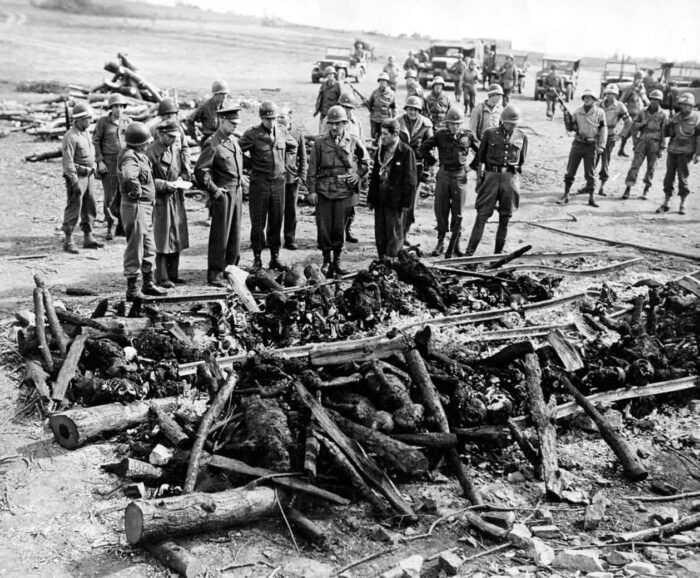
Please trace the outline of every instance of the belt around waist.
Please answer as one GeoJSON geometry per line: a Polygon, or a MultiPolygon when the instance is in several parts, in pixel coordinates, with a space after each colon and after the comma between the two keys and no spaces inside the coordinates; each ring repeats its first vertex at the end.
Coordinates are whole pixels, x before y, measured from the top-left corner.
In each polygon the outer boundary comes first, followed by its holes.
{"type": "Polygon", "coordinates": [[[510,173],[515,174],[517,171],[515,166],[488,166],[488,164],[485,168],[485,172],[506,173],[510,173]]]}
{"type": "Polygon", "coordinates": [[[584,144],[588,145],[592,145],[596,144],[597,140],[593,138],[587,139],[589,138],[577,137],[579,136],[575,137],[575,141],[584,144]]]}
{"type": "Polygon", "coordinates": [[[449,172],[460,172],[466,170],[466,165],[453,167],[451,166],[440,165],[440,170],[443,170],[449,172]]]}
{"type": "Polygon", "coordinates": [[[277,176],[271,176],[265,173],[257,172],[251,172],[251,178],[264,180],[271,181],[280,180],[284,180],[285,174],[283,173],[277,176]]]}

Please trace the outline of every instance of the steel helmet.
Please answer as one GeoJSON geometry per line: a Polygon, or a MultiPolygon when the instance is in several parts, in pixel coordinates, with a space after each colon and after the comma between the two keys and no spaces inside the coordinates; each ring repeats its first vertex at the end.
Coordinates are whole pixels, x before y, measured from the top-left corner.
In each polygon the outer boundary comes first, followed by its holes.
{"type": "Polygon", "coordinates": [[[519,122],[521,119],[521,112],[519,108],[512,104],[508,104],[503,110],[501,114],[501,122],[519,122]]]}
{"type": "Polygon", "coordinates": [[[588,96],[592,97],[596,102],[598,99],[595,93],[590,89],[585,89],[582,94],[581,97],[583,99],[587,96],[588,96]]]}
{"type": "Polygon", "coordinates": [[[259,114],[260,118],[276,118],[278,113],[277,107],[275,103],[271,101],[265,101],[260,104],[259,110],[259,114]]]}
{"type": "Polygon", "coordinates": [[[468,66],[476,66],[477,63],[476,62],[474,59],[469,59],[468,64],[468,66]]]}
{"type": "Polygon", "coordinates": [[[655,99],[661,101],[663,101],[663,94],[661,90],[657,89],[654,90],[653,89],[649,95],[649,99],[655,99]]]}
{"type": "Polygon", "coordinates": [[[404,106],[404,109],[410,108],[414,108],[420,111],[423,107],[423,103],[421,98],[417,96],[408,97],[404,106]]]}
{"type": "Polygon", "coordinates": [[[226,96],[217,111],[217,115],[224,117],[236,117],[240,114],[241,107],[240,103],[229,96],[226,96]]]}
{"type": "Polygon", "coordinates": [[[172,98],[165,98],[159,103],[158,110],[158,115],[163,116],[163,115],[176,113],[178,112],[178,108],[175,102],[172,98]]]}
{"type": "Polygon", "coordinates": [[[417,78],[417,74],[415,69],[410,68],[406,71],[405,75],[405,79],[412,78],[417,78]]]}
{"type": "Polygon", "coordinates": [[[678,102],[678,104],[686,104],[694,106],[696,105],[695,97],[694,94],[690,93],[684,93],[679,97],[678,102]]]}
{"type": "Polygon", "coordinates": [[[331,123],[348,122],[347,114],[344,108],[339,105],[335,105],[330,108],[327,114],[326,119],[326,123],[331,123]]]}
{"type": "Polygon", "coordinates": [[[378,76],[377,81],[385,80],[385,81],[389,82],[390,80],[389,75],[385,72],[381,72],[378,76]]]}
{"type": "Polygon", "coordinates": [[[122,94],[118,93],[114,93],[109,96],[108,103],[108,108],[111,108],[113,106],[122,106],[126,107],[128,104],[126,100],[122,94]]]}
{"type": "Polygon", "coordinates": [[[643,73],[639,70],[637,70],[634,75],[634,79],[642,79],[643,77],[643,73]]]}
{"type": "Polygon", "coordinates": [[[446,114],[446,123],[456,123],[461,124],[464,120],[464,113],[462,107],[458,105],[452,105],[446,114]]]}
{"type": "Polygon", "coordinates": [[[92,110],[87,104],[83,103],[78,103],[72,107],[72,117],[74,120],[88,117],[92,117],[92,110]]]}
{"type": "Polygon", "coordinates": [[[329,65],[325,67],[324,71],[324,75],[328,75],[331,74],[335,75],[338,73],[337,72],[334,66],[330,65],[329,65]]]}
{"type": "Polygon", "coordinates": [[[215,80],[212,85],[211,91],[213,95],[220,94],[229,94],[230,90],[227,83],[222,80],[215,80]]]}
{"type": "Polygon", "coordinates": [[[619,89],[618,85],[614,83],[609,83],[605,88],[603,94],[605,95],[610,94],[614,94],[615,96],[619,96],[619,89]]]}
{"type": "Polygon", "coordinates": [[[354,97],[347,93],[341,93],[338,103],[342,106],[354,109],[356,107],[356,103],[354,97]]]}
{"type": "Polygon", "coordinates": [[[388,56],[388,61],[394,61],[394,57],[395,56],[392,55],[388,56]]]}
{"type": "Polygon", "coordinates": [[[489,97],[497,94],[503,96],[504,94],[503,89],[500,84],[494,83],[489,86],[488,91],[487,93],[489,97]]]}
{"type": "Polygon", "coordinates": [[[151,132],[145,124],[140,122],[132,122],[127,128],[125,134],[126,145],[137,147],[149,143],[152,139],[151,132]]]}
{"type": "Polygon", "coordinates": [[[439,76],[435,76],[432,81],[432,86],[439,85],[443,85],[444,87],[445,82],[443,77],[439,76]]]}

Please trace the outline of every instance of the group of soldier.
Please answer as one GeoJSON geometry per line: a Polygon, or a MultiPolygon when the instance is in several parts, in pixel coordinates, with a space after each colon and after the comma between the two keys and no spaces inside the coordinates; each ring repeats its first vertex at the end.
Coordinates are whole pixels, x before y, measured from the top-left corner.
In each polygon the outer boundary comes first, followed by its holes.
{"type": "MultiPolygon", "coordinates": [[[[351,229],[361,188],[366,190],[368,207],[375,213],[375,244],[380,258],[394,258],[408,241],[419,184],[435,173],[435,216],[437,224],[437,244],[431,255],[471,255],[477,250],[487,221],[497,209],[499,216],[494,252],[504,251],[509,221],[519,204],[519,177],[527,156],[528,138],[518,127],[522,114],[515,105],[502,106],[507,93],[502,83],[489,85],[485,101],[475,104],[477,75],[461,85],[466,107],[448,98],[442,77],[434,77],[429,93],[424,94],[411,65],[405,69],[407,95],[402,114],[397,114],[395,85],[398,67],[391,60],[377,78],[378,86],[363,104],[370,112],[371,135],[377,145],[371,160],[361,125],[354,113],[357,103],[355,95],[342,89],[333,67],[327,69],[316,103],[320,134],[313,139],[308,157],[304,133],[292,121],[292,111],[266,100],[259,107],[260,124],[239,133],[241,105],[231,97],[226,82],[215,81],[211,97],[185,121],[189,133],[198,137],[202,150],[191,174],[188,140],[172,98],[159,103],[158,116],[147,124],[130,121],[124,114],[126,100],[117,93],[108,99],[109,112],[98,120],[93,136],[89,134],[92,112],[85,103],[73,106],[73,124],[63,139],[63,171],[68,195],[64,218],[65,250],[71,254],[79,251],[72,234],[79,220],[84,235],[83,248],[94,249],[104,246],[92,235],[96,216],[95,177],[102,179],[107,240],[125,234],[127,241],[123,261],[128,301],[148,295],[163,295],[166,289],[183,282],[179,274],[179,255],[189,244],[183,192],[194,182],[208,195],[211,220],[208,248],[207,283],[223,287],[225,268],[240,262],[244,161],[249,169],[250,240],[255,268],[262,267],[262,250],[270,248],[270,269],[286,270],[279,257],[283,235],[285,249],[296,250],[296,201],[300,181],[308,187],[307,201],[315,207],[317,242],[323,258],[322,270],[325,275],[345,275],[342,259],[345,242],[357,242],[351,229]],[[459,245],[468,171],[476,171],[476,218],[464,253],[459,245]],[[465,109],[470,113],[467,129],[465,109]]],[[[625,141],[632,138],[635,150],[622,199],[628,199],[644,160],[647,164],[642,198],[647,198],[658,157],[667,149],[667,169],[664,185],[665,200],[656,212],[668,212],[677,174],[681,215],[685,212],[690,161],[697,162],[700,151],[700,119],[691,93],[679,97],[680,111],[669,117],[661,107],[662,93],[653,88],[648,95],[639,77],[620,99],[617,85],[606,86],[601,104],[589,89],[582,94],[583,106],[564,116],[567,130],[574,133],[560,205],[570,202],[571,190],[578,167],[583,160],[588,204],[597,208],[595,193],[596,165],[600,163],[598,196],[604,196],[610,161],[617,140],[621,141],[618,154],[625,156],[625,141]]],[[[552,116],[561,85],[554,68],[545,83],[548,90],[547,116],[552,116]]]]}

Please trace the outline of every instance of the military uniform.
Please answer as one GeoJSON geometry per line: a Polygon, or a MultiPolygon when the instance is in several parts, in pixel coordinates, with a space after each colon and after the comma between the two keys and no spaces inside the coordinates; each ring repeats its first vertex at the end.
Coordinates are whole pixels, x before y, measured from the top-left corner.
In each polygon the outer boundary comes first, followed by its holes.
{"type": "Polygon", "coordinates": [[[378,86],[371,94],[368,101],[368,106],[370,113],[371,136],[374,140],[379,137],[381,130],[381,125],[384,120],[394,117],[396,106],[394,90],[388,87],[384,90],[378,86]]]}
{"type": "Polygon", "coordinates": [[[337,105],[342,91],[342,87],[338,81],[334,79],[332,83],[330,84],[324,80],[321,85],[318,92],[315,109],[315,113],[320,115],[319,124],[321,130],[324,126],[324,121],[329,109],[333,106],[337,105]]]}
{"type": "Polygon", "coordinates": [[[464,60],[460,57],[451,68],[450,71],[454,76],[454,85],[455,101],[460,102],[462,98],[463,90],[463,74],[467,69],[467,65],[464,60]]]}
{"type": "Polygon", "coordinates": [[[304,134],[302,128],[298,126],[293,126],[288,130],[297,143],[296,154],[289,156],[287,170],[285,177],[284,229],[284,239],[285,245],[290,245],[296,243],[296,228],[297,224],[296,211],[299,181],[306,181],[308,166],[308,161],[304,134]]]}
{"type": "Polygon", "coordinates": [[[678,194],[682,201],[689,193],[688,181],[689,175],[689,164],[694,156],[700,156],[700,112],[694,110],[685,116],[680,112],[673,115],[665,126],[665,134],[669,137],[666,167],[666,172],[663,183],[664,193],[667,199],[673,195],[675,177],[678,176],[678,194]]]}
{"type": "Polygon", "coordinates": [[[485,54],[483,62],[483,68],[484,74],[482,80],[483,84],[482,88],[486,88],[486,84],[490,84],[495,68],[496,60],[496,56],[494,52],[490,52],[485,54]]]}
{"type": "Polygon", "coordinates": [[[63,174],[67,191],[67,203],[65,208],[62,229],[68,239],[72,234],[79,220],[81,229],[85,235],[89,235],[93,232],[94,221],[96,217],[96,209],[94,175],[95,171],[95,149],[88,130],[80,131],[74,126],[64,134],[62,145],[62,154],[63,174]]]}
{"type": "Polygon", "coordinates": [[[197,137],[195,123],[199,122],[201,125],[201,135],[200,146],[203,146],[207,139],[219,128],[219,117],[217,111],[219,106],[213,98],[210,98],[197,108],[188,118],[186,122],[190,136],[196,140],[197,137]]]}
{"type": "Polygon", "coordinates": [[[465,114],[469,114],[475,109],[476,87],[479,80],[479,75],[478,71],[467,68],[461,75],[461,81],[464,98],[465,114]]]}
{"type": "Polygon", "coordinates": [[[383,67],[383,71],[389,76],[389,86],[392,90],[396,91],[396,84],[400,71],[399,67],[395,64],[388,63],[383,67]]]}
{"type": "Polygon", "coordinates": [[[642,164],[646,158],[646,170],[644,178],[645,191],[651,187],[657,161],[665,147],[665,128],[668,121],[668,114],[659,106],[655,113],[650,112],[648,108],[638,113],[634,120],[631,135],[634,143],[634,155],[625,182],[626,186],[632,188],[636,183],[638,174],[642,164]]]}
{"type": "Polygon", "coordinates": [[[456,134],[452,135],[448,129],[437,130],[433,136],[424,140],[419,149],[419,157],[423,158],[430,167],[438,161],[431,153],[431,149],[437,146],[439,159],[439,168],[436,178],[435,198],[434,207],[437,223],[438,239],[443,238],[450,228],[448,223],[450,216],[453,226],[462,215],[467,193],[467,159],[470,149],[477,150],[476,139],[472,132],[462,127],[456,134]]]}
{"type": "Polygon", "coordinates": [[[516,127],[511,134],[502,126],[485,130],[477,156],[478,165],[485,165],[483,176],[477,188],[477,196],[475,206],[477,213],[466,251],[466,255],[472,255],[476,250],[482,238],[485,225],[497,206],[499,215],[499,223],[496,235],[495,253],[501,253],[505,245],[509,221],[513,213],[519,206],[519,176],[526,158],[528,141],[526,135],[516,127]]]}
{"type": "Polygon", "coordinates": [[[506,62],[499,71],[499,83],[502,87],[504,93],[503,100],[506,105],[508,103],[510,94],[517,85],[519,81],[517,68],[514,64],[506,62]]]}
{"type": "MultiPolygon", "coordinates": [[[[346,241],[351,242],[359,242],[352,234],[351,229],[356,215],[356,207],[359,202],[360,196],[362,192],[366,193],[368,184],[367,178],[363,178],[360,182],[357,193],[353,197],[353,202],[352,206],[348,212],[346,223],[346,241]]],[[[362,146],[366,149],[365,144],[364,131],[361,124],[355,116],[348,116],[348,121],[345,128],[345,133],[354,136],[362,146]]],[[[365,150],[365,158],[369,158],[367,153],[365,150]]]]}
{"type": "Polygon", "coordinates": [[[424,112],[426,116],[428,116],[433,124],[435,130],[444,129],[446,115],[451,105],[449,98],[444,91],[444,90],[438,94],[431,90],[425,98],[425,105],[424,112]]]}
{"type": "Polygon", "coordinates": [[[409,79],[406,83],[407,98],[413,96],[417,96],[424,100],[424,93],[423,89],[418,81],[414,79],[409,79]]]}
{"type": "MultiPolygon", "coordinates": [[[[398,117],[400,130],[399,135],[401,140],[410,146],[414,153],[415,159],[416,178],[418,183],[419,178],[423,171],[423,158],[420,153],[420,147],[423,141],[433,136],[433,126],[431,121],[424,116],[419,114],[418,118],[414,121],[410,120],[407,115],[402,115],[398,117]]],[[[407,236],[411,226],[415,221],[415,210],[416,188],[412,197],[410,205],[404,215],[404,238],[407,236]]]]}
{"type": "Polygon", "coordinates": [[[492,106],[486,101],[475,106],[470,118],[470,129],[477,139],[477,141],[480,141],[485,130],[499,126],[501,114],[503,110],[503,105],[499,102],[492,106]]]}
{"type": "Polygon", "coordinates": [[[125,146],[125,131],[131,121],[123,114],[119,121],[114,121],[109,114],[97,119],[93,136],[93,141],[95,152],[95,159],[97,163],[104,162],[108,172],[99,175],[101,180],[104,194],[103,207],[104,217],[109,230],[114,226],[114,221],[119,219],[120,204],[119,193],[119,184],[117,176],[117,161],[119,153],[125,146]]]}
{"type": "MultiPolygon", "coordinates": [[[[627,108],[629,114],[633,119],[650,103],[643,83],[641,82],[637,85],[633,84],[624,89],[621,94],[620,100],[627,108]]],[[[620,133],[621,140],[620,149],[619,149],[621,156],[627,156],[624,152],[624,146],[630,135],[632,128],[630,124],[627,128],[620,133]]]]}
{"type": "Polygon", "coordinates": [[[619,139],[619,135],[615,131],[620,121],[624,123],[621,133],[629,134],[632,123],[626,107],[622,102],[616,100],[609,105],[603,101],[601,107],[605,115],[607,130],[607,139],[605,149],[600,156],[600,171],[599,175],[601,184],[601,191],[609,176],[609,170],[610,160],[615,146],[615,142],[619,139]]]}
{"type": "Polygon", "coordinates": [[[219,277],[227,265],[238,264],[240,257],[240,237],[242,206],[242,189],[243,161],[242,152],[234,136],[228,137],[218,130],[205,144],[195,166],[195,175],[199,188],[209,193],[211,201],[211,214],[212,218],[208,246],[208,278],[210,282],[219,277]]]}
{"type": "Polygon", "coordinates": [[[564,92],[564,83],[562,77],[554,71],[550,71],[543,79],[543,87],[545,92],[546,106],[546,118],[551,120],[555,114],[556,104],[558,100],[558,95],[564,92]]]}
{"type": "Polygon", "coordinates": [[[297,153],[297,141],[284,127],[276,125],[270,130],[261,124],[245,131],[238,143],[242,151],[249,154],[252,163],[249,191],[249,207],[251,223],[250,241],[255,255],[260,255],[265,245],[266,222],[269,218],[268,235],[267,241],[272,255],[278,255],[281,244],[280,236],[284,217],[285,191],[285,175],[287,164],[287,156],[297,153]]]}
{"type": "Polygon", "coordinates": [[[403,244],[404,238],[404,215],[415,199],[417,180],[415,161],[415,155],[411,147],[399,139],[392,150],[381,145],[376,152],[370,180],[367,203],[375,212],[375,240],[379,257],[396,257],[403,244]]]}
{"type": "Polygon", "coordinates": [[[571,148],[564,180],[565,184],[565,196],[567,196],[572,185],[579,166],[583,159],[584,165],[584,175],[586,182],[585,191],[593,195],[595,188],[595,168],[598,149],[604,149],[607,142],[607,127],[605,115],[602,109],[594,104],[587,113],[583,106],[577,109],[572,116],[572,125],[566,128],[570,131],[576,132],[571,148]]]}

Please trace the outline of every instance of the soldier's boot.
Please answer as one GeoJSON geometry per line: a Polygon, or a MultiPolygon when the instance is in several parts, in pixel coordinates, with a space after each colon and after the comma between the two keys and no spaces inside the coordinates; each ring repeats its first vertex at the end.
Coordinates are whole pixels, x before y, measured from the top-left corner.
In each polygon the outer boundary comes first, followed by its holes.
{"type": "Polygon", "coordinates": [[[445,234],[443,233],[439,233],[438,236],[437,244],[435,248],[432,252],[432,256],[439,256],[444,253],[445,247],[444,249],[444,244],[445,234]]]}
{"type": "Polygon", "coordinates": [[[669,211],[670,209],[669,203],[670,203],[671,196],[667,195],[664,200],[662,204],[657,208],[655,212],[658,214],[659,213],[664,213],[669,211]]]}
{"type": "Polygon", "coordinates": [[[353,235],[351,227],[352,225],[352,221],[349,221],[346,226],[345,234],[345,238],[346,242],[353,243],[357,243],[359,242],[358,238],[357,238],[353,235]]]}
{"type": "Polygon", "coordinates": [[[565,190],[563,196],[557,201],[557,205],[568,204],[570,200],[570,193],[571,185],[565,185],[565,190]]]}
{"type": "Polygon", "coordinates": [[[596,202],[594,196],[594,192],[592,189],[591,192],[590,191],[589,196],[588,205],[592,207],[598,208],[599,206],[596,202]]]}
{"type": "Polygon", "coordinates": [[[143,272],[143,277],[142,288],[141,290],[144,295],[157,296],[167,296],[167,291],[160,288],[154,284],[153,275],[153,271],[143,272]]]}
{"type": "Polygon", "coordinates": [[[651,187],[649,186],[651,185],[646,185],[643,190],[643,192],[640,198],[643,200],[647,200],[648,198],[648,193],[651,187]]]}
{"type": "Polygon", "coordinates": [[[221,272],[208,271],[207,276],[207,281],[208,285],[216,287],[223,288],[227,287],[227,283],[223,278],[221,272]]]}
{"type": "Polygon", "coordinates": [[[279,260],[279,255],[278,251],[271,251],[271,256],[269,264],[269,268],[279,271],[286,271],[290,268],[279,260]]]}
{"type": "Polygon", "coordinates": [[[114,227],[113,223],[108,223],[107,225],[107,229],[105,237],[105,240],[110,241],[114,239],[114,227]]]}
{"type": "Polygon", "coordinates": [[[506,244],[506,239],[496,238],[494,254],[500,254],[504,252],[505,242],[506,244]]]}
{"type": "Polygon", "coordinates": [[[84,233],[83,247],[89,249],[99,249],[104,247],[104,243],[98,242],[94,237],[91,232],[86,232],[88,233],[84,233]]]}
{"type": "Polygon", "coordinates": [[[185,280],[179,277],[179,269],[180,253],[175,253],[167,255],[167,269],[168,277],[171,282],[175,284],[186,284],[185,280]]]}
{"type": "Polygon", "coordinates": [[[321,266],[321,271],[324,276],[328,277],[332,272],[331,251],[329,250],[323,250],[323,262],[321,266]]]}
{"type": "Polygon", "coordinates": [[[625,146],[627,141],[627,137],[622,137],[620,141],[620,146],[618,152],[618,156],[624,157],[628,157],[629,156],[625,151],[625,146]]]}
{"type": "Polygon", "coordinates": [[[253,267],[254,268],[258,269],[262,268],[261,252],[257,251],[258,252],[254,252],[253,267]]]}
{"type": "Polygon", "coordinates": [[[69,233],[65,233],[65,238],[63,246],[64,251],[73,254],[79,254],[79,250],[75,242],[74,243],[73,235],[69,233]]]}
{"type": "Polygon", "coordinates": [[[332,266],[334,275],[339,276],[347,275],[348,271],[342,267],[342,257],[341,259],[342,250],[334,250],[333,255],[334,257],[332,266]]]}
{"type": "Polygon", "coordinates": [[[679,212],[680,215],[686,215],[685,206],[686,197],[682,197],[680,201],[679,212]]]}
{"type": "Polygon", "coordinates": [[[157,285],[168,289],[174,287],[174,283],[171,282],[168,275],[167,261],[168,255],[160,253],[157,253],[155,259],[155,281],[157,285]]]}
{"type": "Polygon", "coordinates": [[[460,257],[464,256],[464,252],[462,251],[460,246],[461,240],[461,235],[457,240],[454,247],[454,251],[453,252],[456,257],[460,257]]]}
{"type": "Polygon", "coordinates": [[[598,195],[604,197],[608,195],[604,192],[605,182],[601,182],[598,192],[598,195]]]}
{"type": "Polygon", "coordinates": [[[137,284],[138,280],[138,276],[131,276],[127,278],[126,301],[130,302],[135,301],[139,301],[144,298],[144,294],[138,289],[137,284]]]}
{"type": "Polygon", "coordinates": [[[626,186],[622,196],[621,198],[624,200],[626,200],[630,198],[631,187],[630,186],[626,186]]]}

